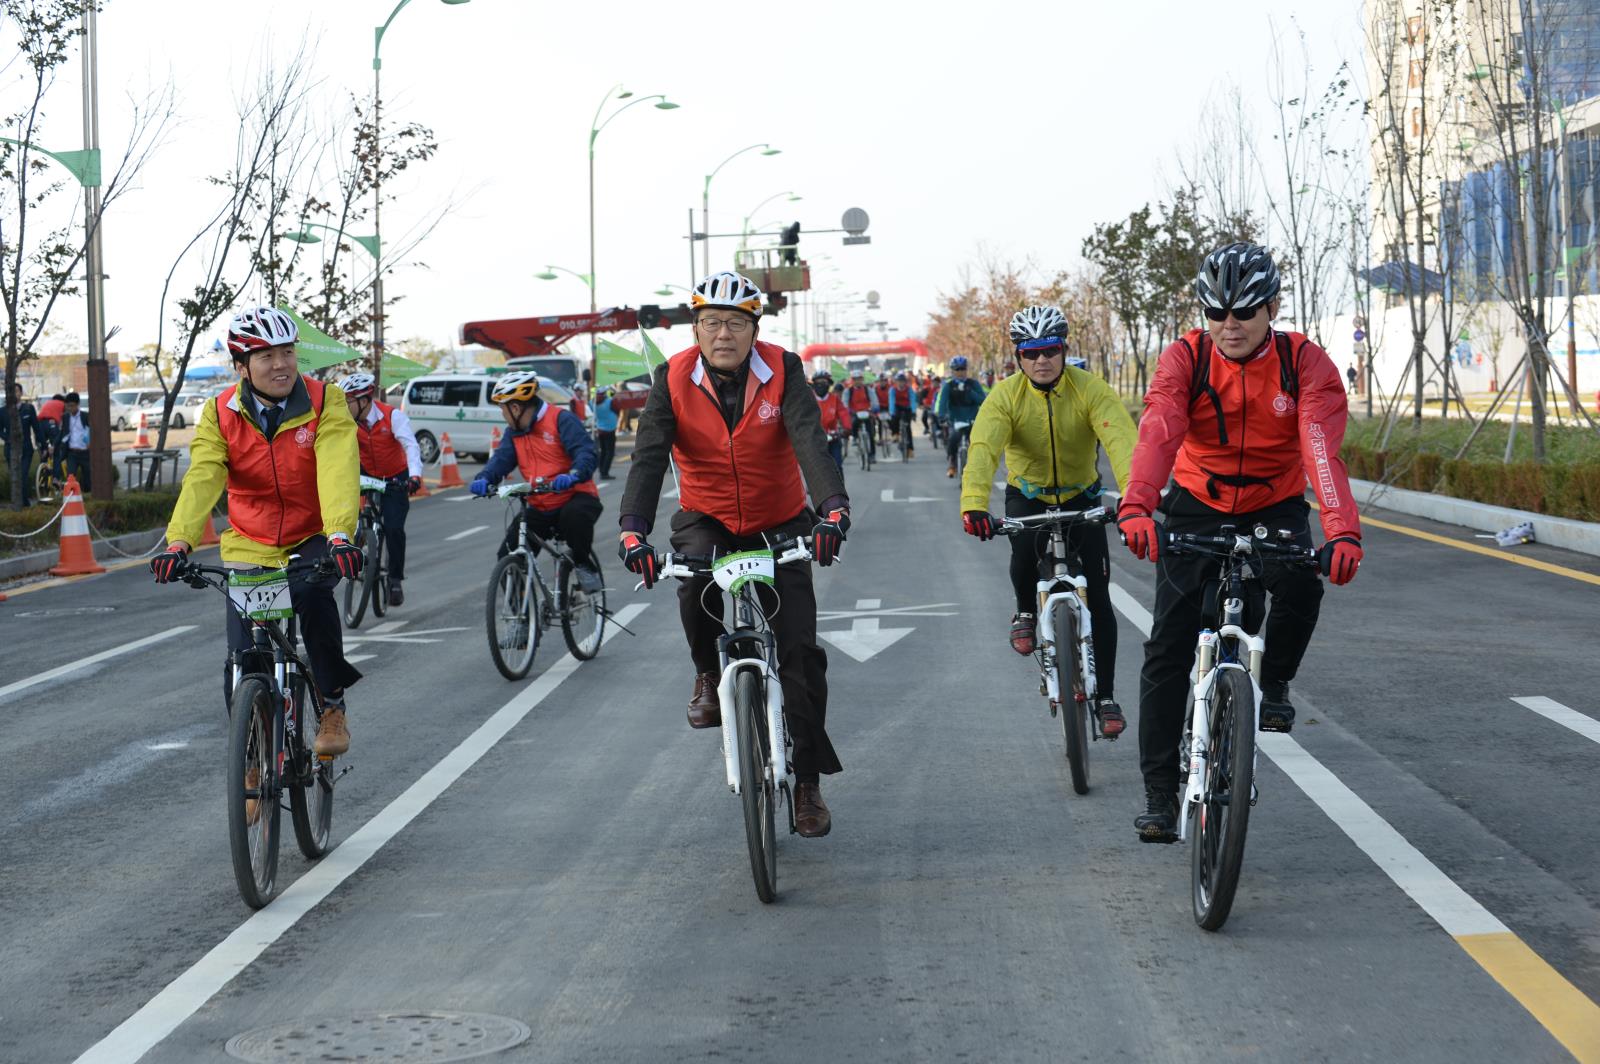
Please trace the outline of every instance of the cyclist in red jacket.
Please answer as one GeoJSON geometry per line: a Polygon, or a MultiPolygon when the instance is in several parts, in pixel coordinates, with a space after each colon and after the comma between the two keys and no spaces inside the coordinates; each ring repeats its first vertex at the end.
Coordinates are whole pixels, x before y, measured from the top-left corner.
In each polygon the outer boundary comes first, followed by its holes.
{"type": "Polygon", "coordinates": [[[812,389],[817,398],[822,425],[828,441],[828,452],[842,473],[843,469],[843,442],[851,431],[852,423],[850,410],[843,398],[835,389],[832,375],[826,370],[813,374],[812,389]]]}
{"type": "MultiPolygon", "coordinates": [[[[1216,535],[1224,525],[1290,530],[1301,545],[1310,546],[1308,480],[1319,503],[1325,542],[1321,552],[1322,572],[1340,586],[1353,578],[1362,558],[1359,518],[1339,451],[1347,425],[1347,395],[1338,371],[1324,350],[1301,334],[1275,332],[1270,325],[1279,308],[1280,275],[1268,250],[1239,242],[1211,252],[1203,263],[1196,286],[1208,328],[1193,330],[1163,351],[1147,394],[1118,525],[1131,552],[1158,564],[1156,596],[1141,685],[1140,749],[1147,810],[1135,823],[1143,841],[1168,842],[1175,838],[1179,748],[1194,644],[1201,625],[1204,586],[1218,568],[1215,560],[1163,553],[1155,516],[1159,502],[1168,531],[1216,535]],[[1177,484],[1161,496],[1170,476],[1177,484]]],[[[1268,562],[1261,576],[1272,599],[1263,672],[1262,730],[1288,732],[1296,716],[1287,693],[1315,629],[1323,588],[1315,573],[1268,562]]]]}

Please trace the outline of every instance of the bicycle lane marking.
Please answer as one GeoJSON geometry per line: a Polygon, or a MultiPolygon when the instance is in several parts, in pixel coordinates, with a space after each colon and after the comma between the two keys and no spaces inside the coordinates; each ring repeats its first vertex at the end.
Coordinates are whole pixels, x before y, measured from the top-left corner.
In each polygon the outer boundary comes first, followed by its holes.
{"type": "Polygon", "coordinates": [[[196,625],[181,625],[77,660],[25,679],[0,687],[0,699],[98,663],[108,660],[194,629],[196,625]]]}
{"type": "MultiPolygon", "coordinates": [[[[1290,735],[1262,733],[1259,747],[1388,877],[1449,934],[1466,953],[1583,1064],[1600,1064],[1600,1007],[1577,989],[1482,905],[1446,875],[1290,735]]],[[[1150,612],[1119,584],[1110,584],[1113,605],[1148,637],[1152,620],[1150,612]]]]}
{"type": "Polygon", "coordinates": [[[1445,536],[1378,519],[1363,513],[1360,517],[1361,523],[1430,542],[1481,555],[1594,585],[1600,586],[1600,576],[1537,559],[1518,556],[1477,544],[1464,542],[1445,536]]]}
{"type": "MultiPolygon", "coordinates": [[[[76,1058],[76,1064],[132,1063],[142,1058],[228,984],[437,799],[578,669],[580,663],[568,653],[522,690],[385,807],[273,900],[234,929],[227,937],[98,1042],[76,1058]]],[[[605,633],[603,644],[646,609],[647,603],[632,603],[617,611],[614,625],[605,633]]]]}
{"type": "Polygon", "coordinates": [[[459,540],[485,530],[490,526],[474,526],[446,537],[444,541],[454,541],[459,540]]]}
{"type": "Polygon", "coordinates": [[[1544,696],[1520,696],[1511,698],[1512,701],[1578,734],[1600,744],[1600,721],[1586,715],[1544,696]]]}

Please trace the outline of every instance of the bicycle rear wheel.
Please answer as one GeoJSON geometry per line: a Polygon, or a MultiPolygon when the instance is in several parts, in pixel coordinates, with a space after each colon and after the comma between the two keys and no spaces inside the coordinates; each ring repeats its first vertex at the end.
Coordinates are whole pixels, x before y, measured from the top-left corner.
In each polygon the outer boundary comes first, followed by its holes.
{"type": "Polygon", "coordinates": [[[871,445],[869,439],[862,439],[858,441],[857,451],[861,468],[864,472],[870,468],[870,451],[871,445]]]}
{"type": "Polygon", "coordinates": [[[1235,895],[1245,847],[1252,794],[1256,727],[1254,695],[1251,683],[1244,672],[1228,667],[1217,678],[1212,701],[1210,751],[1202,801],[1184,812],[1190,819],[1188,830],[1192,848],[1193,913],[1198,926],[1215,932],[1227,921],[1235,895]]]}
{"type": "Polygon", "coordinates": [[[373,547],[369,552],[367,563],[370,567],[371,577],[371,607],[375,617],[382,617],[386,614],[389,602],[385,552],[386,542],[385,537],[375,528],[372,535],[373,547]]]}
{"type": "Polygon", "coordinates": [[[248,906],[258,909],[266,905],[274,895],[279,843],[279,790],[276,776],[278,732],[273,694],[267,682],[258,675],[244,678],[234,690],[230,711],[230,736],[226,777],[226,798],[232,866],[241,896],[248,906]]]}
{"type": "Polygon", "coordinates": [[[58,486],[48,462],[40,461],[35,475],[34,498],[36,502],[45,503],[55,501],[58,486]]]}
{"type": "Polygon", "coordinates": [[[332,763],[319,760],[307,749],[305,740],[309,726],[316,714],[310,699],[309,686],[303,676],[296,674],[291,680],[290,688],[296,709],[300,736],[294,758],[296,766],[305,765],[306,776],[290,785],[291,817],[299,849],[307,859],[315,860],[326,854],[330,848],[331,825],[334,801],[332,763]]]}
{"type": "MultiPolygon", "coordinates": [[[[565,607],[561,619],[564,639],[572,654],[580,660],[590,660],[597,654],[602,643],[606,618],[606,600],[604,587],[592,592],[586,591],[580,586],[574,566],[563,563],[560,567],[560,595],[565,607]]],[[[589,562],[597,573],[601,572],[598,561],[591,552],[589,562]]]]}
{"type": "Polygon", "coordinates": [[[1076,611],[1067,602],[1057,602],[1052,609],[1052,623],[1055,641],[1055,665],[1057,676],[1057,688],[1060,695],[1059,718],[1063,729],[1066,754],[1074,792],[1081,795],[1088,792],[1090,785],[1089,757],[1090,735],[1090,715],[1078,647],[1080,635],[1076,611]]]}
{"type": "Polygon", "coordinates": [[[489,583],[486,607],[487,635],[492,658],[497,669],[509,680],[520,680],[529,672],[536,652],[539,634],[535,586],[529,575],[526,555],[513,553],[497,561],[489,583]]]}
{"type": "Polygon", "coordinates": [[[776,897],[776,836],[774,826],[775,792],[767,770],[770,763],[765,705],[760,684],[752,670],[745,669],[737,674],[735,688],[735,709],[739,738],[739,758],[742,799],[748,850],[757,896],[764,903],[772,903],[776,897]]]}
{"type": "Polygon", "coordinates": [[[373,529],[364,516],[358,523],[354,546],[365,554],[367,566],[358,580],[346,580],[344,584],[343,601],[344,619],[347,627],[353,629],[358,628],[364,616],[372,596],[375,578],[375,568],[371,567],[372,555],[373,529]]]}

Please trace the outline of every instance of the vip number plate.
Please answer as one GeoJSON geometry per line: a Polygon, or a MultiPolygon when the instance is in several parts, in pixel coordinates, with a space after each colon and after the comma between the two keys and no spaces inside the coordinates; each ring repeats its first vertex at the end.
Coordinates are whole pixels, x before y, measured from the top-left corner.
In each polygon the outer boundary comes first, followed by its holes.
{"type": "Polygon", "coordinates": [[[743,552],[727,555],[717,560],[712,570],[713,577],[718,585],[731,593],[738,593],[745,583],[752,581],[769,585],[775,584],[776,556],[769,550],[743,552]]]}
{"type": "Polygon", "coordinates": [[[228,580],[230,599],[242,614],[252,620],[264,621],[288,619],[293,613],[287,573],[281,570],[256,573],[244,572],[230,573],[228,580]]]}
{"type": "Polygon", "coordinates": [[[387,488],[387,482],[380,478],[372,477],[365,475],[360,475],[360,490],[364,492],[385,492],[387,488]]]}

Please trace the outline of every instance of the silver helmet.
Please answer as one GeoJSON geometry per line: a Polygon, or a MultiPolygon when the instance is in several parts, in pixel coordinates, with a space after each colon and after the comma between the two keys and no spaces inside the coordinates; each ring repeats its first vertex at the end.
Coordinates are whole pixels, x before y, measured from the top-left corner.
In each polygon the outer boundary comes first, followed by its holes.
{"type": "Polygon", "coordinates": [[[1060,310],[1053,306],[1043,305],[1034,305],[1017,312],[1010,321],[1009,332],[1012,344],[1020,344],[1026,341],[1053,338],[1064,340],[1068,334],[1068,324],[1060,310]]]}
{"type": "Polygon", "coordinates": [[[1196,294],[1203,307],[1221,311],[1259,306],[1268,302],[1278,295],[1281,285],[1279,272],[1270,252],[1264,247],[1244,242],[1237,242],[1218,249],[1206,256],[1196,280],[1196,294]]]}

